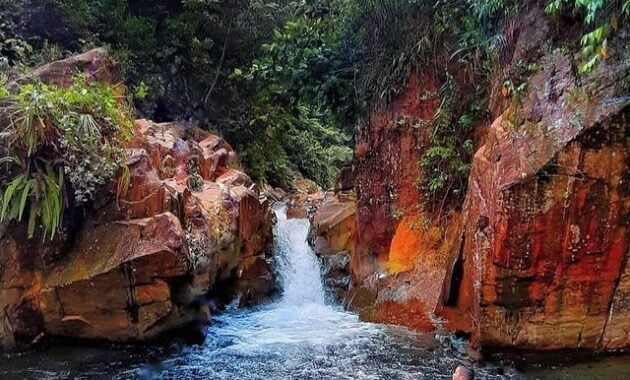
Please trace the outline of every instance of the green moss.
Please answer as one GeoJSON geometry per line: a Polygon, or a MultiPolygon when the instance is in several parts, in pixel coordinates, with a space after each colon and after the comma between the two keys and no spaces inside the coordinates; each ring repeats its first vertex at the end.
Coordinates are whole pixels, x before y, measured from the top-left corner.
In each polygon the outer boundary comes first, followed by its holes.
{"type": "Polygon", "coordinates": [[[197,192],[201,191],[203,188],[203,179],[199,172],[199,168],[198,163],[192,159],[187,163],[188,167],[188,171],[189,175],[188,182],[188,186],[190,190],[197,192]]]}

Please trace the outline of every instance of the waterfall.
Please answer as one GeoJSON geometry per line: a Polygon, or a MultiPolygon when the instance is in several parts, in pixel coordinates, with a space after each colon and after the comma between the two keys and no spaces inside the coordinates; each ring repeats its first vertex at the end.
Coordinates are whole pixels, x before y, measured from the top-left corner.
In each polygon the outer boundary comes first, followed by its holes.
{"type": "Polygon", "coordinates": [[[277,219],[277,223],[274,228],[275,244],[275,255],[277,262],[277,269],[283,291],[281,302],[285,304],[294,306],[310,304],[323,305],[325,301],[325,294],[319,262],[307,241],[310,226],[309,219],[286,219],[287,206],[283,204],[278,204],[273,208],[277,219]]]}

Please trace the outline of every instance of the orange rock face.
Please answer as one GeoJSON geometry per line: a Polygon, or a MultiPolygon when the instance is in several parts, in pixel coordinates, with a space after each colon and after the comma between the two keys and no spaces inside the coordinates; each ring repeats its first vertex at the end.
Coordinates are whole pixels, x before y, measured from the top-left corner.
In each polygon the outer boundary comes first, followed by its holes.
{"type": "MultiPolygon", "coordinates": [[[[73,231],[59,235],[54,243],[45,243],[26,239],[20,225],[5,226],[0,237],[0,348],[6,349],[29,342],[39,334],[119,341],[148,339],[191,322],[206,321],[209,315],[206,298],[231,294],[239,297],[243,306],[265,301],[275,284],[270,264],[271,215],[269,205],[248,176],[232,167],[237,155],[223,139],[184,123],[156,123],[140,119],[135,126],[135,137],[128,145],[127,158],[130,176],[128,190],[87,215],[73,231]]],[[[68,64],[78,61],[78,68],[87,72],[105,58],[95,52],[69,60],[51,66],[54,70],[48,76],[43,69],[36,71],[41,79],[63,80],[68,64]]]]}
{"type": "Polygon", "coordinates": [[[529,127],[527,132],[511,133],[506,129],[505,114],[498,117],[488,131],[487,141],[475,155],[463,217],[465,225],[462,234],[462,281],[451,281],[461,296],[453,300],[459,313],[466,312],[473,316],[469,329],[479,344],[508,345],[537,348],[559,348],[574,347],[600,349],[630,346],[627,326],[628,310],[621,299],[628,296],[623,274],[628,258],[630,198],[625,184],[628,180],[628,113],[618,106],[606,106],[604,100],[616,97],[623,90],[614,79],[627,74],[628,69],[611,62],[603,65],[583,87],[578,88],[570,68],[569,57],[555,52],[543,59],[543,71],[530,79],[530,91],[520,111],[529,127]],[[574,103],[571,98],[577,92],[588,93],[589,103],[574,103]]]}
{"type": "Polygon", "coordinates": [[[423,330],[426,321],[444,321],[444,328],[470,333],[474,344],[543,349],[575,348],[610,349],[630,347],[630,276],[628,265],[630,250],[630,157],[627,58],[623,57],[627,41],[611,41],[611,56],[592,73],[577,79],[572,55],[553,48],[546,17],[535,6],[513,26],[511,64],[521,61],[538,62],[541,68],[527,77],[524,93],[517,99],[503,99],[496,90],[490,102],[493,121],[475,131],[475,152],[463,209],[449,213],[446,222],[436,226],[419,206],[422,200],[416,186],[421,174],[417,164],[427,140],[422,131],[415,129],[404,120],[431,118],[436,106],[422,101],[421,93],[434,90],[437,84],[412,76],[404,93],[387,107],[374,112],[361,127],[355,151],[355,181],[357,193],[356,248],[352,256],[352,288],[347,299],[349,306],[361,310],[361,315],[372,321],[396,323],[423,330]]]}
{"type": "Polygon", "coordinates": [[[317,209],[312,218],[311,242],[315,252],[320,259],[326,287],[336,300],[342,301],[346,297],[350,282],[349,263],[355,242],[355,231],[356,199],[354,193],[350,192],[327,192],[317,209]]]}
{"type": "Polygon", "coordinates": [[[439,104],[438,98],[423,96],[427,93],[435,93],[440,86],[431,75],[412,74],[404,92],[389,105],[377,108],[363,124],[357,137],[354,166],[354,181],[357,197],[357,208],[355,245],[351,260],[352,285],[346,301],[349,308],[360,310],[369,306],[369,320],[387,323],[401,323],[411,327],[431,326],[432,312],[441,293],[446,259],[444,255],[438,255],[446,235],[425,222],[429,216],[423,213],[421,205],[423,200],[418,186],[421,170],[418,163],[422,153],[427,149],[428,129],[415,127],[433,118],[439,104]],[[398,312],[403,313],[406,317],[395,317],[398,312]],[[413,315],[423,320],[415,323],[413,315]]]}
{"type": "Polygon", "coordinates": [[[390,244],[402,216],[419,213],[420,195],[417,186],[417,182],[420,172],[418,161],[422,151],[422,142],[426,137],[426,129],[411,127],[418,120],[428,120],[432,118],[438,104],[436,99],[423,100],[422,94],[426,91],[436,91],[438,85],[428,76],[412,75],[407,88],[403,95],[385,109],[376,111],[366,120],[357,137],[354,168],[357,208],[356,245],[352,260],[351,267],[357,285],[381,269],[382,263],[388,261],[390,244]]]}

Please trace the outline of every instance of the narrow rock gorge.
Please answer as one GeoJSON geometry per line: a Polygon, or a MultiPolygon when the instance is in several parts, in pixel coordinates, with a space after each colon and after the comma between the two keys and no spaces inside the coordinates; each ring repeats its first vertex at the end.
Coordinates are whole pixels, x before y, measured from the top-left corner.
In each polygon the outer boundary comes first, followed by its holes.
{"type": "Polygon", "coordinates": [[[630,377],[630,0],[393,0],[237,0],[233,1],[171,0],[140,1],[17,0],[0,2],[0,379],[54,378],[382,379],[537,379],[630,377]]]}

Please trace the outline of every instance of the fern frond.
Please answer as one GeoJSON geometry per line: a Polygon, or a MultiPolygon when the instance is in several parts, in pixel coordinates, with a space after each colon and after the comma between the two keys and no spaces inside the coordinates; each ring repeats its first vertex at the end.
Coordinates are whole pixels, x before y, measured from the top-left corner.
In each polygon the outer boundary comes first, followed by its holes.
{"type": "Polygon", "coordinates": [[[26,181],[27,175],[25,172],[16,176],[11,182],[4,192],[3,196],[3,200],[2,209],[0,212],[0,222],[4,221],[7,214],[7,210],[12,200],[15,193],[22,185],[26,181]]]}

